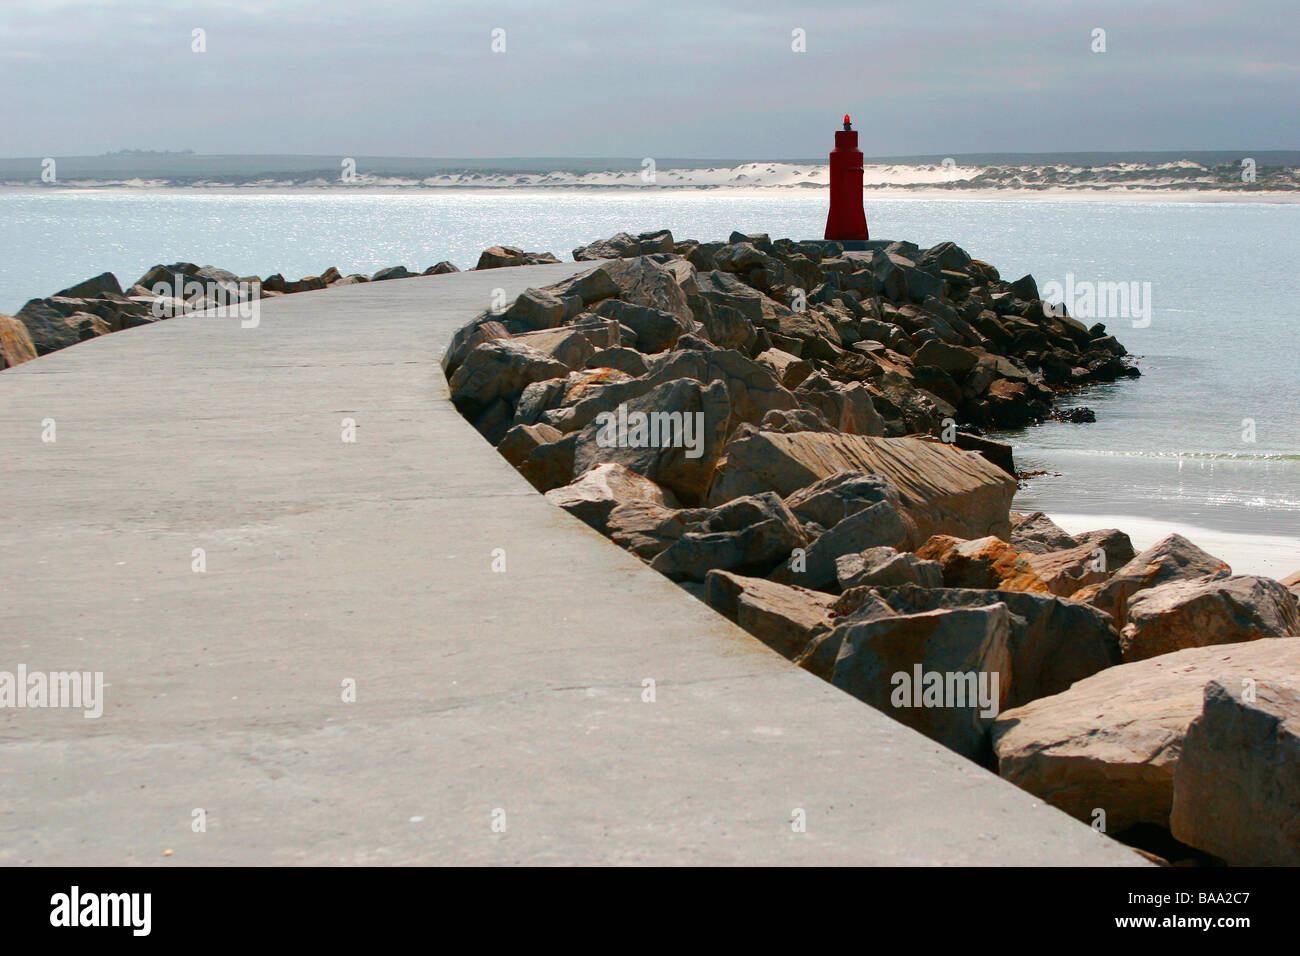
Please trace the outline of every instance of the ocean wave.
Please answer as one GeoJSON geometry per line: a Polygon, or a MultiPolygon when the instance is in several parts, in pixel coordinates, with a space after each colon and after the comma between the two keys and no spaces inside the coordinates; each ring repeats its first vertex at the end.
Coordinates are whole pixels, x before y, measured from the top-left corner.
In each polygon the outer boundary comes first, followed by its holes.
{"type": "Polygon", "coordinates": [[[1070,449],[1022,446],[1016,448],[1016,452],[1028,455],[1072,455],[1094,457],[1112,457],[1168,460],[1266,462],[1300,462],[1300,454],[1288,453],[1243,453],[1133,450],[1070,449]]]}

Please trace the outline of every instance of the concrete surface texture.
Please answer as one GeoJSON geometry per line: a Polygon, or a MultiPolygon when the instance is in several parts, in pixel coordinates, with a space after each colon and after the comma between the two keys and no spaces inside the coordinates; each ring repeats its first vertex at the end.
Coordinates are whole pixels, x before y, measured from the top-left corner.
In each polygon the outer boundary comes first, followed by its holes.
{"type": "Polygon", "coordinates": [[[591,266],[572,263],[384,282],[268,299],[255,329],[234,318],[184,317],[91,340],[0,374],[0,466],[6,503],[0,529],[0,670],[103,672],[103,716],[67,709],[0,709],[0,864],[1142,864],[1138,856],[790,664],[647,567],[543,499],[453,410],[438,360],[446,340],[502,287],[510,296],[591,266]]]}

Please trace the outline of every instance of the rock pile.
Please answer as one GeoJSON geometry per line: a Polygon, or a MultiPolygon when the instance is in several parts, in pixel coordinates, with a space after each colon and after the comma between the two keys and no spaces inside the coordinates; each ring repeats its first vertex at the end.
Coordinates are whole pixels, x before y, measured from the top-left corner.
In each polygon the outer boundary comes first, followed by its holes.
{"type": "Polygon", "coordinates": [[[617,236],[573,251],[594,269],[545,288],[529,289],[500,312],[481,314],[453,336],[442,359],[453,403],[523,476],[554,503],[636,555],[797,664],[1092,824],[1102,809],[1108,831],[1140,841],[1133,828],[1154,826],[1220,860],[1252,862],[1300,858],[1300,787],[1258,794],[1236,808],[1217,807],[1275,772],[1290,780],[1296,772],[1300,696],[1289,682],[1300,647],[1300,609],[1294,591],[1271,579],[1233,575],[1227,565],[1175,534],[1140,554],[1115,528],[1070,536],[1043,515],[1010,512],[1016,482],[1009,448],[983,436],[982,429],[1043,420],[1059,390],[1136,374],[1113,336],[1044,309],[1031,276],[1011,282],[949,242],[923,251],[908,243],[876,242],[867,253],[736,233],[725,243],[676,242],[667,231],[617,236]]]}
{"type": "MultiPolygon", "coordinates": [[[[290,280],[277,273],[263,279],[256,276],[240,277],[223,269],[186,262],[155,265],[124,291],[114,273],[104,273],[44,298],[29,300],[14,317],[0,315],[0,370],[94,337],[191,312],[199,312],[216,307],[236,307],[251,300],[367,282],[458,272],[456,265],[443,260],[417,274],[400,265],[381,269],[372,275],[359,274],[343,275],[332,266],[319,275],[290,280]]],[[[497,247],[506,257],[517,256],[519,261],[498,262],[485,252],[479,268],[557,260],[548,253],[526,253],[497,247]]]]}

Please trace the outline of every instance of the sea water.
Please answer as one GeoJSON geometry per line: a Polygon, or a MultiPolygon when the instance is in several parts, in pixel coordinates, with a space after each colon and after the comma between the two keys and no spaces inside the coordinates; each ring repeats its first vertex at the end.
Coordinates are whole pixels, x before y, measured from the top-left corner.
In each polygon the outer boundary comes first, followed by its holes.
{"type": "MultiPolygon", "coordinates": [[[[1295,340],[1300,320],[1300,205],[1068,200],[875,198],[867,194],[867,214],[873,237],[908,239],[924,247],[948,239],[997,267],[1008,280],[1031,272],[1043,291],[1051,282],[1074,293],[1075,315],[1090,305],[1078,290],[1101,289],[1085,322],[1102,321],[1137,358],[1143,377],[1095,387],[1063,399],[1063,406],[1085,405],[1097,412],[1094,424],[1049,423],[1003,436],[1015,444],[1018,468],[1044,472],[1018,494],[1016,507],[1074,514],[1129,515],[1226,531],[1300,539],[1300,377],[1295,340]],[[1137,294],[1125,309],[1114,293],[1120,284],[1137,294]]],[[[678,238],[725,239],[733,229],[799,238],[821,236],[826,198],[817,192],[729,195],[721,191],[630,193],[492,191],[390,194],[309,191],[269,194],[128,191],[0,192],[0,311],[12,314],[29,298],[45,295],[106,270],[131,283],[153,265],[181,260],[220,266],[241,275],[315,276],[332,264],[347,275],[402,263],[416,272],[444,258],[472,268],[481,249],[498,243],[551,252],[566,260],[572,248],[617,232],[669,228],[678,238]]]]}

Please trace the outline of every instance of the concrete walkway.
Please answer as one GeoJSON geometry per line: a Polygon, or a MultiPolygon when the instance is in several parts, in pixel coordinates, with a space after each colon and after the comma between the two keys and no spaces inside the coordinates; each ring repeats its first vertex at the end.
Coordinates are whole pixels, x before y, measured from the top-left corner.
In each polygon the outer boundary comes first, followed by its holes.
{"type": "Polygon", "coordinates": [[[103,671],[106,703],[99,720],[68,709],[0,710],[0,864],[405,864],[409,863],[1134,864],[1139,857],[791,665],[536,493],[453,411],[437,360],[448,337],[503,287],[510,296],[584,268],[567,264],[395,281],[276,298],[263,304],[260,328],[244,330],[237,319],[185,317],[93,340],[0,374],[0,470],[4,504],[0,535],[0,671],[103,671]],[[356,442],[341,441],[344,419],[356,420],[356,442]],[[41,441],[44,419],[54,419],[57,441],[41,441]],[[201,548],[207,571],[192,570],[201,548]]]}

